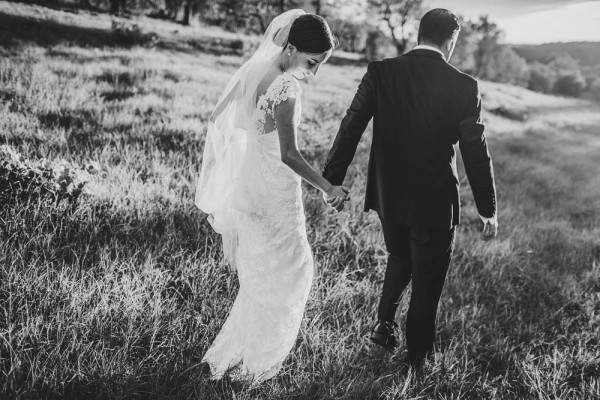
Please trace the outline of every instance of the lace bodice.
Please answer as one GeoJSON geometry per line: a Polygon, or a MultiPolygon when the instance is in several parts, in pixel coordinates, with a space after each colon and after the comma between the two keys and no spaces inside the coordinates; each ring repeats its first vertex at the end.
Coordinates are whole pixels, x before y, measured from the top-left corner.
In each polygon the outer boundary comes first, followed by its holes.
{"type": "Polygon", "coordinates": [[[290,73],[285,72],[276,77],[267,89],[265,93],[260,96],[257,103],[257,133],[260,135],[273,132],[277,129],[274,115],[276,106],[290,98],[296,98],[295,111],[295,117],[294,124],[297,126],[299,122],[301,104],[300,101],[301,88],[298,82],[290,73]]]}

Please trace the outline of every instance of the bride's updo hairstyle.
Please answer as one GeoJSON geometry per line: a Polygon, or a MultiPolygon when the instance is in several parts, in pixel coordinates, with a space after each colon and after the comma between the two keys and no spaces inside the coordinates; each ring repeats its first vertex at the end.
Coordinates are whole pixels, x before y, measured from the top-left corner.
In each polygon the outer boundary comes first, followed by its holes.
{"type": "Polygon", "coordinates": [[[290,29],[288,42],[296,47],[297,51],[310,54],[319,54],[334,49],[336,46],[337,42],[326,21],[323,17],[312,14],[306,14],[298,17],[293,23],[290,29]]]}

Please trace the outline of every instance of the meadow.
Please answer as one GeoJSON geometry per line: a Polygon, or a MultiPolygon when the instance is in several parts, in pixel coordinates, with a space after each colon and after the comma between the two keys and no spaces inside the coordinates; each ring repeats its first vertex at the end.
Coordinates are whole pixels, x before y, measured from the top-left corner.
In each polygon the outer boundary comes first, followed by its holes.
{"type": "MultiPolygon", "coordinates": [[[[361,212],[371,129],[366,131],[346,180],[353,199],[339,215],[327,207],[316,190],[303,186],[308,233],[315,260],[315,279],[300,334],[281,375],[260,386],[208,381],[200,375],[199,362],[225,319],[237,291],[237,279],[221,261],[220,241],[193,202],[195,183],[200,168],[206,122],[227,79],[244,60],[237,55],[202,52],[191,46],[123,45],[109,41],[110,19],[0,2],[0,20],[18,25],[21,16],[43,15],[28,28],[0,30],[0,141],[5,153],[32,163],[59,163],[89,181],[77,201],[67,204],[47,195],[18,196],[7,192],[0,209],[0,398],[5,399],[481,399],[600,399],[600,104],[537,94],[517,87],[482,82],[488,139],[497,181],[500,229],[496,241],[480,241],[480,224],[465,175],[461,169],[462,216],[454,256],[440,304],[435,358],[425,366],[424,376],[416,380],[406,365],[404,344],[395,352],[384,351],[369,343],[368,331],[374,321],[387,258],[377,216],[361,212]]],[[[323,66],[314,80],[303,83],[303,118],[299,145],[308,161],[320,168],[366,66],[323,66]]],[[[207,33],[161,21],[156,29],[172,41],[207,33]]],[[[406,296],[398,316],[402,327],[407,306],[406,296]]]]}

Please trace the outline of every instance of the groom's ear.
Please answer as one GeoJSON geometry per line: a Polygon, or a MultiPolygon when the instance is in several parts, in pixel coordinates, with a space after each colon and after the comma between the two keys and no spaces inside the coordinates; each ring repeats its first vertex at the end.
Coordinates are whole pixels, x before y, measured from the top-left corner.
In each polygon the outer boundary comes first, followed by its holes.
{"type": "Polygon", "coordinates": [[[454,34],[451,39],[451,48],[453,49],[455,48],[459,38],[460,32],[458,32],[454,34]]]}
{"type": "Polygon", "coordinates": [[[452,37],[444,42],[444,46],[443,47],[446,52],[448,52],[452,49],[454,38],[455,37],[452,37]]]}
{"type": "Polygon", "coordinates": [[[445,50],[446,54],[446,60],[448,63],[451,58],[455,48],[458,36],[459,35],[453,35],[452,37],[445,42],[444,43],[443,49],[445,50]]]}
{"type": "Polygon", "coordinates": [[[292,44],[288,43],[288,51],[292,52],[293,53],[297,51],[297,48],[292,44]]]}

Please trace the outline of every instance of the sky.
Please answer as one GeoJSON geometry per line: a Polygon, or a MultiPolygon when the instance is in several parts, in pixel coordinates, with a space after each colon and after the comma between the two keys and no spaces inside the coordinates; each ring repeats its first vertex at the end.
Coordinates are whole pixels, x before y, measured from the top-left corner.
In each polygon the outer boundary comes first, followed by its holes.
{"type": "Polygon", "coordinates": [[[589,1],[573,0],[430,0],[426,2],[428,8],[440,7],[449,9],[455,13],[474,18],[487,14],[491,20],[499,25],[505,31],[505,42],[515,44],[529,43],[534,44],[556,42],[583,41],[600,41],[600,0],[589,1]]]}

